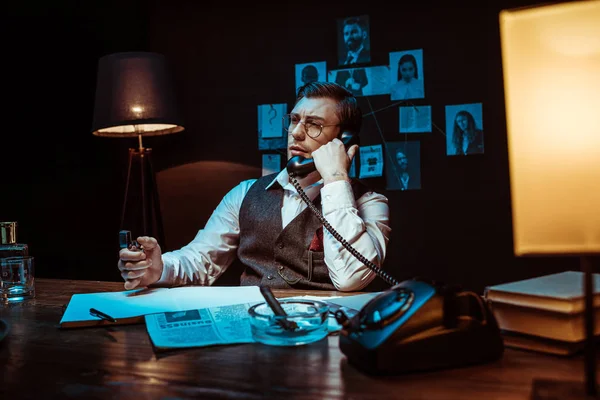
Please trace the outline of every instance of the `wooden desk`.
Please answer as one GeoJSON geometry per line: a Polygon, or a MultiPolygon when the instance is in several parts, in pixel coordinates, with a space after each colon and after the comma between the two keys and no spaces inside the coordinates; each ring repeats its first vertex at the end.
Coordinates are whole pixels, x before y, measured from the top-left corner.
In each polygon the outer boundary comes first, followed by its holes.
{"type": "MultiPolygon", "coordinates": [[[[0,399],[88,398],[99,399],[179,398],[294,399],[394,399],[459,400],[529,399],[532,378],[583,380],[582,358],[563,358],[507,349],[503,358],[495,363],[456,369],[385,378],[364,375],[345,362],[345,356],[339,351],[337,335],[309,345],[292,348],[250,344],[187,349],[154,354],[144,324],[63,330],[58,328],[63,306],[73,293],[123,290],[122,283],[37,279],[36,284],[37,298],[24,303],[0,307],[0,317],[9,322],[11,329],[9,337],[0,343],[0,399]]],[[[292,296],[316,292],[291,292],[292,296]]],[[[320,294],[333,295],[332,291],[320,294]]],[[[282,291],[275,291],[281,297],[282,291]]]]}

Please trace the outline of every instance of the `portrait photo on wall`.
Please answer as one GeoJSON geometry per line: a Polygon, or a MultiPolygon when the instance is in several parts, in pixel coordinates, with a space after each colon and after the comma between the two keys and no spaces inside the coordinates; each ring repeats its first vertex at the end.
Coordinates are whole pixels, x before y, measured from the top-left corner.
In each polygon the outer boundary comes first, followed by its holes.
{"type": "Polygon", "coordinates": [[[258,149],[261,150],[282,149],[287,147],[287,136],[284,131],[283,126],[283,117],[287,112],[287,104],[283,103],[284,104],[264,104],[258,106],[258,149]]]}
{"type": "Polygon", "coordinates": [[[361,96],[386,95],[390,92],[389,79],[389,66],[374,66],[372,67],[342,69],[329,71],[328,76],[328,82],[334,82],[344,87],[358,97],[361,96]]]}
{"type": "Polygon", "coordinates": [[[356,165],[357,161],[356,161],[358,157],[356,155],[352,160],[351,165],[349,170],[348,175],[350,178],[355,178],[356,176],[356,165]]]}
{"type": "Polygon", "coordinates": [[[355,96],[364,96],[364,89],[369,83],[369,82],[365,68],[352,68],[348,69],[344,69],[329,71],[328,76],[328,82],[334,82],[346,88],[355,96]]]}
{"type": "Polygon", "coordinates": [[[353,65],[358,64],[365,64],[371,62],[370,45],[370,23],[368,15],[354,16],[337,19],[338,45],[338,58],[339,66],[353,65]]]}
{"type": "Polygon", "coordinates": [[[417,133],[432,132],[431,106],[416,106],[413,105],[409,106],[399,106],[399,133],[417,133]]]}
{"type": "Polygon", "coordinates": [[[412,50],[393,52],[389,53],[391,82],[390,99],[395,100],[420,99],[425,97],[424,86],[423,57],[423,49],[412,50]]]}
{"type": "Polygon", "coordinates": [[[281,155],[273,153],[274,154],[262,154],[262,176],[263,176],[278,172],[281,170],[281,155]]]}
{"type": "Polygon", "coordinates": [[[449,105],[445,106],[446,124],[446,133],[447,155],[450,156],[484,154],[484,137],[482,109],[482,103],[469,103],[471,104],[449,105]]]}
{"type": "Polygon", "coordinates": [[[359,171],[359,179],[377,177],[383,176],[383,164],[384,166],[382,145],[365,146],[361,146],[359,149],[360,164],[359,171]]]}
{"type": "Polygon", "coordinates": [[[386,142],[386,164],[385,162],[386,186],[386,190],[417,190],[421,189],[420,147],[420,141],[400,141],[396,142],[386,142]]]}
{"type": "Polygon", "coordinates": [[[327,74],[326,61],[318,62],[299,64],[295,64],[295,77],[296,83],[295,92],[297,93],[299,88],[305,84],[312,82],[319,81],[325,81],[327,74]]]}

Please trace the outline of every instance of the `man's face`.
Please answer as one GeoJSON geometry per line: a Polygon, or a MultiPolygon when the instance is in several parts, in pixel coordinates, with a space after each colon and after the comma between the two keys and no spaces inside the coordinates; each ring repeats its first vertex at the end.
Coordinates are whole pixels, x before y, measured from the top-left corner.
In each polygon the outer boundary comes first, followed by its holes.
{"type": "Polygon", "coordinates": [[[302,74],[301,79],[304,84],[311,82],[314,82],[318,80],[318,76],[314,76],[316,75],[314,71],[306,70],[306,69],[302,71],[302,74]]]}
{"type": "Polygon", "coordinates": [[[312,158],[312,152],[337,137],[339,133],[339,126],[327,126],[323,127],[321,134],[315,138],[309,137],[305,132],[304,123],[308,121],[321,125],[332,125],[341,123],[335,111],[337,104],[333,99],[327,98],[302,98],[295,106],[290,114],[296,115],[301,121],[288,134],[288,159],[294,156],[301,156],[305,158],[312,158]]]}
{"type": "Polygon", "coordinates": [[[355,24],[351,24],[344,26],[343,35],[344,33],[344,40],[348,50],[355,51],[359,49],[363,42],[366,38],[366,32],[363,31],[359,25],[355,24]]]}
{"type": "Polygon", "coordinates": [[[399,151],[396,155],[396,160],[401,170],[406,170],[407,168],[408,163],[407,158],[404,153],[400,152],[399,151]]]}

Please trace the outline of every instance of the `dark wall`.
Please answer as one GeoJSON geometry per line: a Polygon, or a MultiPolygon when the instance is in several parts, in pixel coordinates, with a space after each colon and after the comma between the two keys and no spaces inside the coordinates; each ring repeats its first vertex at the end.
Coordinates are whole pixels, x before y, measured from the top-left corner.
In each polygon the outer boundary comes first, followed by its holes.
{"type": "MultiPolygon", "coordinates": [[[[421,142],[422,190],[409,192],[386,191],[383,177],[364,181],[390,199],[392,232],[385,268],[400,280],[419,275],[481,291],[487,285],[578,267],[571,259],[516,259],[512,253],[512,235],[498,20],[499,9],[535,3],[524,1],[500,1],[494,6],[483,3],[475,8],[464,2],[436,6],[430,1],[414,2],[399,13],[380,2],[340,4],[311,1],[293,5],[250,4],[232,10],[227,2],[176,1],[114,3],[70,3],[14,9],[3,36],[10,39],[9,93],[11,97],[8,129],[2,130],[3,164],[3,189],[0,198],[0,219],[20,221],[20,239],[30,244],[32,254],[37,256],[38,276],[83,279],[120,280],[116,268],[118,227],[128,146],[136,146],[128,140],[97,138],[90,135],[97,57],[119,51],[149,50],[164,54],[170,63],[186,128],[181,134],[146,139],[146,145],[154,148],[154,162],[158,171],[198,161],[222,161],[260,168],[261,152],[257,150],[257,104],[286,103],[292,108],[294,97],[294,64],[327,60],[328,70],[337,67],[336,18],[366,14],[370,15],[372,65],[388,65],[388,52],[423,48],[427,98],[413,103],[432,105],[434,132],[407,137],[421,142]],[[445,157],[444,105],[483,102],[485,155],[464,157],[445,157]]],[[[360,98],[362,111],[381,110],[365,118],[361,139],[362,146],[406,139],[397,132],[398,110],[386,95],[360,98]]],[[[209,215],[216,205],[212,200],[197,204],[198,214],[209,215]]],[[[213,180],[200,174],[195,184],[208,185],[213,180]]],[[[369,289],[384,289],[385,284],[375,281],[369,289]]],[[[167,239],[167,248],[180,245],[167,239]]]]}
{"type": "Polygon", "coordinates": [[[95,1],[85,2],[61,0],[55,2],[34,1],[9,3],[3,11],[1,25],[3,44],[3,93],[8,95],[4,102],[0,147],[2,171],[0,194],[0,220],[16,220],[19,224],[19,240],[29,244],[31,254],[36,257],[36,276],[41,277],[111,280],[121,279],[116,269],[118,242],[117,237],[128,147],[131,142],[94,137],[90,134],[98,58],[111,52],[147,49],[147,10],[137,2],[95,1]]]}

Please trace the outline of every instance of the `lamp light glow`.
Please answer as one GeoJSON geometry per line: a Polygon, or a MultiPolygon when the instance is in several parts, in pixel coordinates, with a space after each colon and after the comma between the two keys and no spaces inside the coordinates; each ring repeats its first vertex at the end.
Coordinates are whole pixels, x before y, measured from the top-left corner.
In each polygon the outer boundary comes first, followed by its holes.
{"type": "Polygon", "coordinates": [[[552,254],[600,254],[600,22],[600,1],[579,1],[513,11],[501,11],[500,21],[505,94],[515,255],[552,254]]]}

